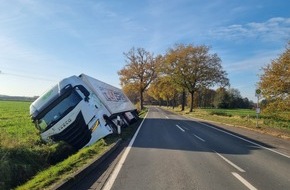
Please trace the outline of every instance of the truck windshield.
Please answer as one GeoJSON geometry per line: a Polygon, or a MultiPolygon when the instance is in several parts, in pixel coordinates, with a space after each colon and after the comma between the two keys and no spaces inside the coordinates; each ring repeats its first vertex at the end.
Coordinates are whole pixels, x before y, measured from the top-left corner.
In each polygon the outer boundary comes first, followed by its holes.
{"type": "Polygon", "coordinates": [[[36,126],[41,130],[39,131],[44,131],[48,129],[52,126],[62,118],[68,113],[76,107],[76,106],[82,99],[80,95],[74,90],[70,92],[72,93],[67,94],[67,93],[62,96],[50,106],[46,109],[44,111],[41,115],[36,121],[36,126]]]}

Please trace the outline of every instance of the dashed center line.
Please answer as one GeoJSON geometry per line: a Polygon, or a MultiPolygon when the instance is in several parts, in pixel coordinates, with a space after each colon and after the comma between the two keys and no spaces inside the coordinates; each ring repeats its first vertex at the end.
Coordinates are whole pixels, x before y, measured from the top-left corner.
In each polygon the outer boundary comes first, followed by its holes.
{"type": "MultiPolygon", "coordinates": [[[[253,190],[257,190],[254,186],[245,179],[242,176],[235,172],[231,172],[234,177],[236,178],[248,188],[248,189],[253,190]]],[[[226,162],[236,169],[240,172],[247,172],[241,168],[223,156],[217,152],[213,150],[216,154],[226,162]]],[[[249,141],[235,135],[230,134],[232,133],[225,132],[222,130],[220,130],[206,124],[204,124],[200,122],[197,123],[199,123],[207,126],[225,133],[229,134],[233,136],[242,139],[240,140],[244,140],[248,142],[249,142],[249,141]]],[[[190,130],[187,127],[183,127],[183,128],[178,125],[176,123],[176,127],[180,129],[183,133],[184,131],[185,133],[185,128],[188,131],[190,130]]],[[[195,134],[191,134],[194,136],[198,139],[203,142],[207,142],[204,139],[195,134]]],[[[169,119],[169,118],[166,114],[162,113],[161,113],[165,118],[169,119]]],[[[253,143],[250,140],[250,144],[251,143],[260,147],[260,145],[253,143]]],[[[158,111],[160,112],[159,108],[158,111]]]]}
{"type": "MultiPolygon", "coordinates": [[[[248,188],[248,189],[253,190],[257,190],[256,188],[240,175],[239,174],[235,172],[231,172],[234,177],[236,178],[248,188]]],[[[226,158],[220,154],[213,150],[216,154],[226,162],[236,169],[240,172],[247,172],[241,168],[226,158]]],[[[259,145],[250,141],[244,139],[235,135],[230,134],[232,133],[225,132],[222,130],[220,130],[206,124],[205,124],[198,122],[199,123],[207,126],[225,133],[229,134],[242,140],[244,140],[260,147],[262,146],[260,145],[259,145]]],[[[207,142],[204,139],[195,134],[191,134],[193,135],[198,139],[203,142],[207,142]]],[[[176,128],[177,126],[182,132],[186,132],[185,131],[183,128],[176,124],[176,128]]],[[[162,113],[168,120],[170,118],[166,115],[162,113]]],[[[190,130],[186,127],[183,127],[187,130],[190,130]]]]}
{"type": "Polygon", "coordinates": [[[194,134],[195,137],[200,140],[204,142],[205,142],[205,140],[198,136],[194,134]]]}
{"type": "Polygon", "coordinates": [[[175,126],[177,127],[183,132],[185,132],[185,130],[183,129],[178,125],[175,126]]]}

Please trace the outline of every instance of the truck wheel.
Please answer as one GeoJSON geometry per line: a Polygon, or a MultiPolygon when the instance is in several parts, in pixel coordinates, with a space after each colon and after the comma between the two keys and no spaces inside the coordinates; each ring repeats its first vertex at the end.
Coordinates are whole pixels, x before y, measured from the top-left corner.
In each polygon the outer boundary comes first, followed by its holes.
{"type": "Polygon", "coordinates": [[[111,119],[105,114],[103,116],[104,120],[105,118],[106,124],[106,125],[110,125],[109,126],[112,130],[114,134],[117,134],[118,132],[117,127],[111,119]]]}
{"type": "Polygon", "coordinates": [[[129,126],[129,125],[127,121],[123,115],[120,116],[123,123],[122,127],[124,127],[124,128],[129,126]]]}
{"type": "Polygon", "coordinates": [[[117,134],[118,132],[117,127],[111,119],[109,119],[108,118],[107,123],[113,131],[114,134],[117,134]]]}

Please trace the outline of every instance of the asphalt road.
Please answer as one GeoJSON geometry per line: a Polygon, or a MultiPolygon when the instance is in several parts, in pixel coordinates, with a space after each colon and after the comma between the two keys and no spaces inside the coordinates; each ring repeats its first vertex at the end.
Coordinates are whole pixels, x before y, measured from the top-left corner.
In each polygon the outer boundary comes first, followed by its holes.
{"type": "Polygon", "coordinates": [[[231,189],[290,189],[290,158],[289,154],[281,152],[274,147],[258,141],[207,123],[194,121],[174,114],[155,107],[150,107],[148,114],[140,128],[136,137],[126,149],[111,173],[103,189],[124,190],[136,189],[140,190],[173,189],[231,189]]]}

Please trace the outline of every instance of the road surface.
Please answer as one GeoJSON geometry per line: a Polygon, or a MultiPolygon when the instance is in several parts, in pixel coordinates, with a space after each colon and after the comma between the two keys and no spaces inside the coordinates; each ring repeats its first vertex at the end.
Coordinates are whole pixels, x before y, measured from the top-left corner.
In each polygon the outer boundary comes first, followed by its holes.
{"type": "Polygon", "coordinates": [[[283,153],[272,147],[249,138],[212,125],[207,123],[195,121],[163,110],[157,107],[150,107],[147,115],[137,134],[129,146],[124,152],[111,173],[102,189],[123,190],[143,190],[171,189],[175,190],[180,189],[219,189],[223,190],[228,189],[290,189],[290,159],[289,154],[283,153]]]}

